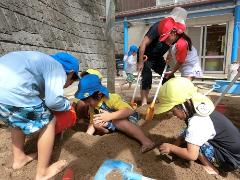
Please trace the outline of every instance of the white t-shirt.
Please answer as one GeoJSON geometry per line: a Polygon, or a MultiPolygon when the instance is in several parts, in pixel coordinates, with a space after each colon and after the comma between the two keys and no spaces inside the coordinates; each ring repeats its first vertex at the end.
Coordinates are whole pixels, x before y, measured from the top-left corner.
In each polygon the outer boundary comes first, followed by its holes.
{"type": "MultiPolygon", "coordinates": [[[[202,76],[202,72],[200,64],[199,57],[197,53],[197,51],[193,45],[191,51],[187,50],[187,55],[183,65],[182,66],[179,70],[180,71],[182,76],[189,76],[196,77],[200,77],[202,76]]],[[[173,62],[169,65],[173,68],[177,62],[176,52],[177,52],[176,44],[175,44],[170,48],[170,52],[173,58],[173,62]]]]}
{"type": "Polygon", "coordinates": [[[127,64],[126,69],[126,73],[131,73],[131,74],[135,71],[136,67],[135,68],[136,61],[133,56],[133,55],[129,56],[124,57],[124,62],[125,60],[127,64]]]}
{"type": "Polygon", "coordinates": [[[192,144],[199,146],[201,146],[208,141],[208,140],[213,139],[216,134],[216,133],[213,122],[209,116],[204,117],[196,115],[193,116],[193,117],[188,120],[188,126],[186,130],[186,132],[185,141],[192,144]]]}

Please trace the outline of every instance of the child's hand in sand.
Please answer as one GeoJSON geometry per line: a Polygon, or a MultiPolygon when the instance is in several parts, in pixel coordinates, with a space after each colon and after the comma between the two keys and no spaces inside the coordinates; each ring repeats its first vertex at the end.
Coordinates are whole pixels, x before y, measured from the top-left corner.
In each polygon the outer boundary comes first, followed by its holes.
{"type": "Polygon", "coordinates": [[[161,154],[167,154],[171,153],[171,150],[172,144],[166,143],[162,143],[164,144],[160,145],[159,149],[161,154]]]}
{"type": "Polygon", "coordinates": [[[111,113],[107,111],[103,110],[102,111],[101,109],[99,114],[95,114],[93,120],[95,124],[103,124],[108,121],[112,120],[111,115],[111,113]]]}

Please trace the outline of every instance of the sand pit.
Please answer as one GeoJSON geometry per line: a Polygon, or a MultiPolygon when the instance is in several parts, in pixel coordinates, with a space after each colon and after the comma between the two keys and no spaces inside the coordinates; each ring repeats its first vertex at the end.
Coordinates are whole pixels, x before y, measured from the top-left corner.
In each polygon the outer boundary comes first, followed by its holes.
{"type": "MultiPolygon", "coordinates": [[[[66,131],[64,135],[64,139],[60,141],[59,136],[56,140],[53,153],[52,162],[53,162],[59,159],[65,159],[71,164],[67,167],[73,169],[75,180],[92,179],[103,162],[107,159],[113,159],[125,161],[134,165],[134,171],[150,178],[157,179],[164,179],[168,180],[177,179],[204,179],[213,180],[217,178],[207,174],[197,162],[188,162],[173,156],[168,156],[160,155],[157,149],[144,154],[140,153],[140,146],[138,142],[120,133],[115,133],[102,136],[91,136],[84,133],[86,129],[86,122],[78,125],[71,129],[66,131]]],[[[0,137],[1,141],[0,146],[0,180],[11,180],[9,179],[18,180],[34,179],[37,161],[35,160],[19,170],[15,171],[11,169],[11,139],[9,129],[4,125],[0,123],[0,137]]],[[[156,116],[152,122],[145,124],[143,120],[139,123],[150,138],[158,144],[165,142],[172,142],[177,136],[180,130],[184,127],[184,123],[174,117],[170,117],[166,115],[156,116]]],[[[235,124],[240,125],[239,121],[240,97],[233,97],[229,95],[222,100],[226,107],[226,115],[233,120],[235,124]]],[[[36,137],[28,140],[25,147],[27,152],[31,153],[36,151],[36,137]]],[[[231,172],[233,173],[224,174],[220,178],[229,180],[240,179],[240,172],[231,172]]],[[[121,179],[121,175],[117,172],[113,172],[107,176],[107,179],[121,179]]],[[[53,179],[61,179],[64,173],[60,173],[53,179]]],[[[214,100],[220,95],[219,94],[212,93],[211,95],[214,100]]]]}

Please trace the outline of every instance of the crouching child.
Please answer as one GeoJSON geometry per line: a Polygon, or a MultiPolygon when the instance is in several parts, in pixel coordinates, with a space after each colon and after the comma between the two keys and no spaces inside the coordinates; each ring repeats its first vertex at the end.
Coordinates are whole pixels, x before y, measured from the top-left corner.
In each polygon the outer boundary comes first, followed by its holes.
{"type": "Polygon", "coordinates": [[[106,87],[102,86],[101,82],[98,76],[90,74],[85,76],[81,79],[79,83],[78,90],[75,95],[76,98],[81,100],[89,106],[90,122],[87,131],[88,134],[93,135],[97,131],[101,132],[101,133],[105,134],[119,130],[120,131],[139,141],[142,145],[141,150],[142,153],[146,152],[154,148],[155,144],[148,138],[138,126],[131,122],[128,119],[134,112],[130,105],[123,101],[118,94],[111,94],[106,87]]]}
{"type": "Polygon", "coordinates": [[[184,120],[187,126],[185,130],[177,140],[175,144],[164,143],[159,147],[160,153],[172,153],[186,160],[195,160],[199,159],[206,171],[210,174],[218,174],[220,169],[227,172],[240,168],[240,134],[238,129],[233,125],[231,121],[222,114],[214,110],[214,106],[211,100],[207,97],[197,92],[197,89],[189,79],[178,77],[170,80],[163,85],[160,90],[159,97],[160,105],[156,112],[158,114],[170,111],[181,120],[184,120]],[[182,142],[186,142],[186,148],[181,147],[182,142]]]}

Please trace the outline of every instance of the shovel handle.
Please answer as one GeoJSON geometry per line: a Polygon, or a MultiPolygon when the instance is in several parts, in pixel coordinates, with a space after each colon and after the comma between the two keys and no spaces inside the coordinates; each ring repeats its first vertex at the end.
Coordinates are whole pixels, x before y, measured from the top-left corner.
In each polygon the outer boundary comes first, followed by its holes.
{"type": "Polygon", "coordinates": [[[148,107],[146,115],[145,120],[149,121],[153,119],[154,113],[154,108],[155,102],[159,92],[160,88],[162,84],[163,79],[165,75],[165,73],[167,69],[167,66],[169,65],[166,64],[162,74],[161,77],[160,81],[158,85],[157,90],[155,94],[154,98],[150,106],[151,107],[148,107]]]}
{"type": "Polygon", "coordinates": [[[134,91],[133,96],[131,102],[132,105],[134,102],[135,97],[138,85],[140,78],[142,70],[141,69],[138,73],[137,80],[134,91]]]}
{"type": "Polygon", "coordinates": [[[227,87],[222,93],[221,95],[214,104],[215,106],[216,107],[221,100],[229,90],[232,86],[238,79],[240,76],[240,70],[237,74],[227,87]]]}
{"type": "Polygon", "coordinates": [[[157,90],[155,94],[154,98],[151,104],[151,107],[154,107],[155,102],[159,92],[160,88],[162,84],[163,79],[165,75],[167,68],[168,65],[166,64],[165,66],[162,74],[161,77],[159,84],[157,88],[157,90]]]}

